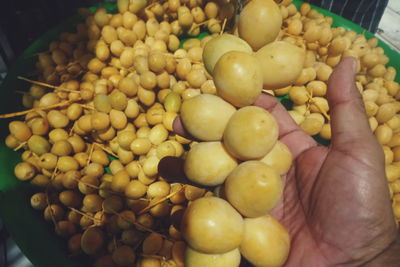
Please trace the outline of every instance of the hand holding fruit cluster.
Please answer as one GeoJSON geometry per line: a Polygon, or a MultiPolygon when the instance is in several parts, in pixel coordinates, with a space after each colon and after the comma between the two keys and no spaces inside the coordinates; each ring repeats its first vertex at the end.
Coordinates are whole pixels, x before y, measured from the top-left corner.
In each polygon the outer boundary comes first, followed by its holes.
{"type": "MultiPolygon", "coordinates": [[[[233,265],[237,249],[248,261],[257,266],[282,266],[289,255],[290,237],[282,225],[268,214],[280,201],[283,190],[282,178],[291,166],[292,156],[288,148],[278,140],[279,130],[276,120],[268,111],[252,105],[261,94],[264,86],[271,83],[275,66],[288,62],[289,58],[284,56],[285,51],[295,51],[290,60],[296,59],[298,53],[299,68],[295,70],[289,68],[287,74],[282,70],[286,80],[280,80],[281,84],[287,85],[293,82],[301,72],[305,54],[302,49],[287,43],[275,43],[267,44],[254,55],[250,46],[242,39],[233,35],[224,34],[207,42],[203,52],[203,60],[208,71],[212,73],[216,88],[217,95],[203,94],[184,101],[181,108],[180,120],[187,132],[201,142],[192,145],[185,158],[184,171],[188,179],[203,186],[218,186],[219,197],[204,197],[193,202],[188,206],[182,219],[181,229],[184,238],[190,247],[187,251],[186,266],[200,266],[198,262],[199,258],[230,258],[231,265],[220,264],[217,266],[238,266],[239,262],[233,265]],[[267,54],[271,55],[271,61],[263,65],[268,58],[267,54]]],[[[254,1],[245,8],[252,8],[254,1]]]]}
{"type": "MultiPolygon", "coordinates": [[[[34,84],[23,96],[23,106],[33,109],[5,116],[25,115],[22,121],[12,121],[9,126],[10,134],[5,140],[8,147],[17,150],[23,148],[22,162],[16,165],[15,174],[18,179],[29,182],[43,191],[31,197],[31,207],[43,212],[45,220],[53,223],[57,234],[68,239],[69,252],[75,255],[84,253],[93,257],[96,266],[125,266],[137,262],[141,267],[167,265],[196,267],[238,267],[242,256],[257,266],[279,266],[284,263],[292,243],[292,253],[303,244],[289,236],[284,228],[269,213],[276,215],[282,204],[283,182],[292,163],[292,155],[298,155],[298,147],[316,144],[303,133],[303,139],[283,137],[282,142],[277,139],[295,125],[289,116],[283,117],[265,104],[267,97],[262,92],[278,95],[288,94],[294,105],[289,114],[309,136],[317,134],[326,139],[331,137],[327,84],[333,68],[346,56],[357,57],[357,87],[362,93],[370,125],[385,153],[386,171],[396,217],[400,218],[399,116],[398,111],[399,85],[394,80],[396,73],[394,68],[384,66],[389,60],[374,38],[367,40],[364,35],[340,28],[332,28],[332,18],[326,17],[304,4],[298,10],[292,1],[252,0],[242,10],[237,28],[231,34],[223,33],[234,11],[232,1],[171,0],[149,3],[145,0],[118,0],[119,13],[111,14],[101,7],[93,15],[82,9],[86,22],[78,25],[76,33],[62,33],[57,41],[50,43],[49,51],[38,54],[37,81],[21,78],[34,84]],[[183,180],[176,183],[159,174],[158,163],[169,156],[185,158],[183,170],[196,187],[183,180]],[[173,120],[178,116],[192,136],[186,138],[174,133],[173,120]],[[193,36],[205,30],[212,34],[200,40],[190,38],[181,47],[179,38],[184,34],[193,36]]],[[[300,131],[296,130],[290,136],[298,136],[300,131]]]]}

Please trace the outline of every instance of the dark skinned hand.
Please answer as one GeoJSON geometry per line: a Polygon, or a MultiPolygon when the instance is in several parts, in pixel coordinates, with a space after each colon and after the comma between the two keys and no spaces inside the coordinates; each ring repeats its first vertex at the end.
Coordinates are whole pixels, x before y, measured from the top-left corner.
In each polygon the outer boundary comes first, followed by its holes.
{"type": "MultiPolygon", "coordinates": [[[[398,240],[397,227],[392,212],[386,176],[383,151],[370,129],[361,96],[355,86],[355,59],[346,57],[335,69],[329,80],[327,96],[330,108],[332,138],[330,147],[320,146],[297,126],[285,109],[274,97],[262,94],[254,105],[267,109],[277,120],[280,128],[279,140],[287,145],[293,155],[293,165],[287,174],[283,176],[284,190],[281,202],[271,212],[287,229],[291,238],[291,250],[285,266],[303,266],[307,267],[332,266],[400,266],[400,248],[398,240]]],[[[174,129],[178,134],[186,135],[179,117],[174,123],[174,129]]]]}

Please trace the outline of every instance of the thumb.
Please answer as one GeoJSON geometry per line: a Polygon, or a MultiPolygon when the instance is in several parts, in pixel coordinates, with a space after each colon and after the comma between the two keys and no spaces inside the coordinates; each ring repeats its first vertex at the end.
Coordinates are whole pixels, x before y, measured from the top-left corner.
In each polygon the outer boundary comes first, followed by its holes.
{"type": "Polygon", "coordinates": [[[351,57],[345,57],[334,70],[328,81],[328,98],[330,109],[332,137],[332,147],[343,147],[343,145],[349,145],[360,142],[369,142],[373,136],[365,110],[364,104],[360,93],[357,89],[355,83],[356,65],[357,63],[355,58],[351,57]]]}

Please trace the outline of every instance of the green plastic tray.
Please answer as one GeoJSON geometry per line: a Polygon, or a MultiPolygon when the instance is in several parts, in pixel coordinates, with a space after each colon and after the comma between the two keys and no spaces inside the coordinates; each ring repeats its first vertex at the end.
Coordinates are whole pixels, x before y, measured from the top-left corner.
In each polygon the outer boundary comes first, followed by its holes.
{"type": "MultiPolygon", "coordinates": [[[[16,163],[20,161],[20,154],[8,149],[1,140],[0,149],[0,217],[15,241],[30,260],[37,267],[72,267],[89,266],[88,259],[84,257],[76,258],[71,258],[68,254],[65,240],[56,236],[52,224],[44,221],[42,213],[32,210],[29,203],[30,197],[36,190],[28,183],[19,182],[14,176],[13,170],[16,163]]],[[[31,44],[17,60],[0,87],[0,114],[21,110],[21,95],[16,94],[13,90],[27,90],[29,85],[25,82],[15,79],[19,75],[28,75],[34,68],[36,60],[35,54],[47,50],[50,41],[57,39],[59,32],[73,30],[75,25],[82,20],[77,14],[63,23],[45,33],[41,38],[31,44]]],[[[358,33],[365,33],[367,38],[372,38],[374,35],[355,24],[341,17],[320,8],[313,7],[325,15],[333,17],[335,28],[340,26],[358,33]]],[[[385,54],[391,59],[388,65],[400,70],[400,55],[380,40],[379,45],[385,50],[385,54]]],[[[7,125],[10,120],[2,120],[0,124],[0,136],[2,141],[8,133],[7,125]]],[[[112,12],[116,11],[115,6],[108,5],[104,6],[112,12]]],[[[295,0],[296,7],[301,5],[302,1],[295,0]]]]}

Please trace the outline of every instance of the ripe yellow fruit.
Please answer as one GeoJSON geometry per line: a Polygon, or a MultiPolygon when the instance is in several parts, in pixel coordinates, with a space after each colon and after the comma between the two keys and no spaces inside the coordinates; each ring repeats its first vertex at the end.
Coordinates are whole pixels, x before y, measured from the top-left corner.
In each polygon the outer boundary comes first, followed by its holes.
{"type": "Polygon", "coordinates": [[[225,100],[237,107],[252,105],[261,93],[263,85],[263,79],[260,65],[255,57],[245,52],[237,51],[231,51],[224,54],[218,61],[214,68],[213,76],[216,88],[217,94],[225,100]]]}
{"type": "Polygon", "coordinates": [[[301,48],[289,43],[281,41],[277,41],[266,45],[256,52],[255,56],[258,60],[260,64],[263,76],[263,80],[264,88],[271,89],[277,89],[285,87],[294,83],[302,71],[305,59],[305,51],[301,48]]]}
{"type": "Polygon", "coordinates": [[[256,51],[265,45],[275,40],[281,30],[282,22],[282,17],[279,6],[272,0],[252,0],[244,7],[240,14],[238,28],[239,36],[243,39],[256,51]]]}
{"type": "Polygon", "coordinates": [[[228,252],[236,248],[241,244],[243,237],[243,218],[228,202],[220,198],[214,197],[202,197],[192,202],[187,208],[183,216],[181,226],[181,232],[188,245],[197,251],[204,253],[218,254],[228,252]]]}
{"type": "Polygon", "coordinates": [[[247,106],[249,107],[244,107],[235,112],[230,119],[226,127],[223,138],[223,142],[227,150],[233,155],[239,159],[243,160],[258,159],[264,157],[273,147],[277,141],[279,132],[278,125],[274,117],[267,111],[259,107],[253,106],[247,106]]]}
{"type": "Polygon", "coordinates": [[[209,73],[212,74],[215,65],[221,56],[230,51],[242,51],[248,53],[252,53],[252,48],[245,41],[234,35],[225,33],[207,42],[204,48],[202,57],[203,57],[204,66],[209,73]]]}
{"type": "Polygon", "coordinates": [[[225,253],[217,254],[208,254],[199,252],[187,246],[185,253],[185,266],[188,267],[238,267],[240,263],[241,258],[239,250],[237,248],[231,251],[225,253]]]}
{"type": "Polygon", "coordinates": [[[181,119],[187,131],[196,138],[205,141],[216,141],[221,140],[226,125],[229,119],[236,110],[232,105],[217,96],[209,94],[202,94],[184,101],[181,108],[181,119]]]}
{"type": "Polygon", "coordinates": [[[274,169],[260,161],[247,161],[242,163],[230,173],[225,182],[225,194],[227,199],[233,207],[235,207],[244,217],[257,217],[265,215],[274,207],[275,207],[281,197],[283,190],[283,185],[279,173],[274,169]]]}
{"type": "Polygon", "coordinates": [[[289,169],[292,164],[292,155],[288,147],[283,143],[279,141],[278,140],[270,152],[264,157],[259,161],[263,162],[274,169],[281,175],[287,173],[289,169]]]}
{"type": "Polygon", "coordinates": [[[237,165],[237,161],[226,151],[221,142],[202,142],[193,146],[188,153],[184,165],[184,171],[188,179],[201,185],[208,186],[215,186],[223,183],[228,175],[237,165]]]}
{"type": "Polygon", "coordinates": [[[285,229],[277,220],[267,214],[266,216],[255,218],[248,218],[244,220],[245,222],[244,238],[240,246],[240,251],[243,257],[244,257],[251,263],[256,266],[282,266],[285,262],[288,256],[290,248],[290,239],[289,235],[285,229]]]}

